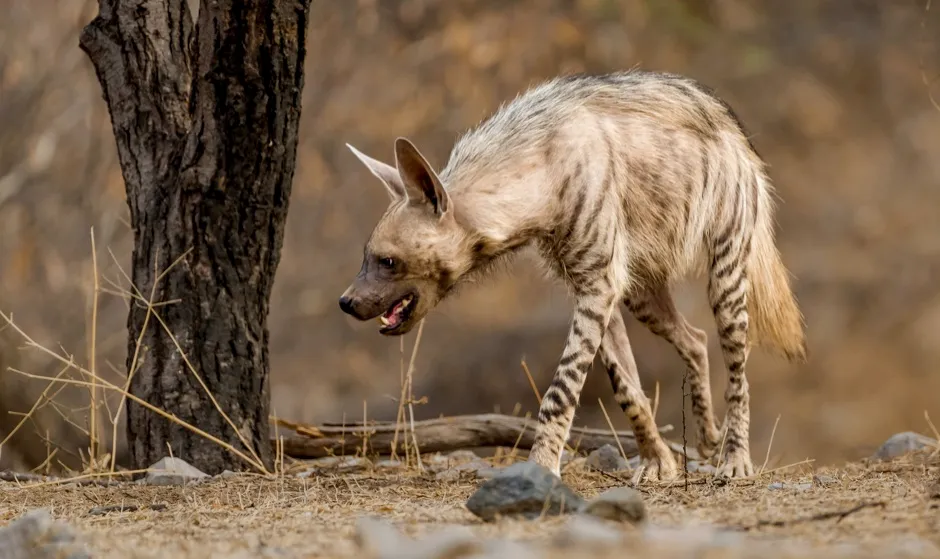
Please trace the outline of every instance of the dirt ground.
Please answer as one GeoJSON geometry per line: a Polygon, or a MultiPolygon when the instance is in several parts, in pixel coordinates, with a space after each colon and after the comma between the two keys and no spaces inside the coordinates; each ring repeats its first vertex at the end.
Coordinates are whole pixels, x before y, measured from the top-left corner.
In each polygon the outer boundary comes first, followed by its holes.
{"type": "MultiPolygon", "coordinates": [[[[535,521],[505,520],[487,525],[468,512],[463,504],[481,482],[470,478],[446,482],[416,471],[391,473],[374,472],[268,479],[248,474],[212,479],[195,485],[162,487],[127,484],[105,487],[58,483],[20,484],[0,482],[0,526],[31,509],[47,506],[55,517],[67,520],[86,536],[94,557],[366,557],[355,542],[356,522],[363,516],[378,516],[391,522],[404,534],[419,538],[445,526],[465,526],[484,539],[503,537],[541,547],[545,552],[536,556],[553,557],[561,551],[551,545],[571,517],[535,521]],[[90,515],[97,506],[139,504],[141,511],[90,515]]],[[[782,537],[769,556],[833,557],[845,543],[856,549],[846,556],[896,556],[940,557],[940,496],[935,485],[940,477],[940,458],[935,451],[884,463],[854,463],[838,469],[812,469],[808,464],[768,471],[753,479],[722,483],[705,474],[690,474],[689,483],[640,487],[649,511],[646,527],[615,526],[634,539],[649,530],[706,523],[758,541],[782,537]],[[794,552],[792,545],[807,545],[811,551],[794,552]],[[834,518],[810,518],[833,512],[834,518]]],[[[627,482],[607,473],[564,471],[563,480],[586,498],[627,482]]],[[[644,557],[689,556],[689,547],[676,551],[684,538],[670,538],[655,551],[649,540],[630,547],[644,557]]],[[[753,544],[739,545],[735,553],[710,553],[709,557],[749,556],[753,544]]],[[[564,551],[565,556],[614,556],[586,548],[564,551]]]]}

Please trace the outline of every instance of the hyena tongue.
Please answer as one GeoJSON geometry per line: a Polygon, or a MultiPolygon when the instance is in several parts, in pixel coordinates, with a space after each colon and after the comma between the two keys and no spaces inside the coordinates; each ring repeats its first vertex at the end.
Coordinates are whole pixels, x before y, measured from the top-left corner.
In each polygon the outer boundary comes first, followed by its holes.
{"type": "Polygon", "coordinates": [[[396,326],[400,321],[403,309],[403,304],[399,303],[379,317],[379,321],[383,326],[390,327],[396,326]]]}

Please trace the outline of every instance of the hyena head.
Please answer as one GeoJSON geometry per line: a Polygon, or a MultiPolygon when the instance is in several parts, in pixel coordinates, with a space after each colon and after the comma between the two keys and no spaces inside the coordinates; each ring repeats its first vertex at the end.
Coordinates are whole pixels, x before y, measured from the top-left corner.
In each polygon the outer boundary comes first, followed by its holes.
{"type": "Polygon", "coordinates": [[[396,168],[366,156],[347,143],[349,148],[384,185],[391,199],[391,203],[374,228],[365,246],[361,268],[357,276],[340,298],[339,305],[344,312],[362,321],[377,318],[381,325],[379,332],[385,335],[401,335],[408,332],[447,295],[458,279],[469,268],[469,251],[465,248],[467,236],[455,219],[453,204],[439,177],[413,144],[405,138],[398,138],[395,143],[396,168]]]}

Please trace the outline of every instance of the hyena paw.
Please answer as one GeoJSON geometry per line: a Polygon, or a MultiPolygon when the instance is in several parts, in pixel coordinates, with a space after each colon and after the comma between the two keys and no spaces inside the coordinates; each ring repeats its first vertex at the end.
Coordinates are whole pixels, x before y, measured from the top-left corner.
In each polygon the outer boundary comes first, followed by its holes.
{"type": "Polygon", "coordinates": [[[556,457],[552,457],[549,453],[534,451],[529,454],[528,461],[535,463],[549,470],[556,476],[560,477],[560,456],[556,457]]]}
{"type": "Polygon", "coordinates": [[[672,452],[664,443],[660,442],[653,456],[642,459],[641,463],[633,477],[632,481],[635,486],[643,482],[669,481],[678,477],[679,470],[677,462],[672,452]]]}
{"type": "Polygon", "coordinates": [[[710,429],[706,427],[701,430],[699,434],[699,442],[697,446],[697,449],[701,457],[706,460],[715,455],[719,447],[721,441],[720,432],[716,427],[712,426],[710,429]]]}
{"type": "Polygon", "coordinates": [[[748,477],[753,475],[753,467],[748,449],[738,448],[733,450],[725,452],[721,465],[718,470],[717,474],[719,477],[732,478],[739,478],[748,477]]]}

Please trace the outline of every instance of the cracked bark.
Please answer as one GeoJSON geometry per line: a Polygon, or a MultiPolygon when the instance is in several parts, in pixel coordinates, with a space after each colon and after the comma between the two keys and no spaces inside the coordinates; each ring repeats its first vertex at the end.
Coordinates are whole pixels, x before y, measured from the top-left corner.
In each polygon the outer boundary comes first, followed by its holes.
{"type": "MultiPolygon", "coordinates": [[[[246,449],[189,369],[173,341],[155,317],[146,322],[147,305],[137,301],[129,310],[127,370],[135,372],[129,389],[136,396],[229,443],[246,454],[256,453],[268,469],[272,462],[268,424],[270,395],[267,318],[271,291],[281,249],[294,169],[303,82],[303,67],[310,0],[203,0],[195,27],[185,0],[99,0],[99,15],[85,27],[79,42],[95,68],[110,115],[126,189],[134,240],[131,280],[142,298],[171,303],[154,308],[250,449],[246,449]],[[135,368],[134,359],[138,336],[142,341],[135,368]]],[[[132,468],[145,468],[171,452],[210,474],[251,467],[220,446],[128,400],[127,431],[132,468]]]]}

